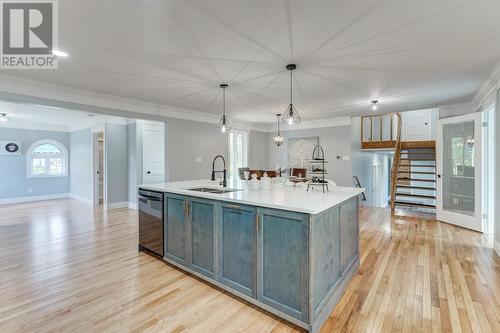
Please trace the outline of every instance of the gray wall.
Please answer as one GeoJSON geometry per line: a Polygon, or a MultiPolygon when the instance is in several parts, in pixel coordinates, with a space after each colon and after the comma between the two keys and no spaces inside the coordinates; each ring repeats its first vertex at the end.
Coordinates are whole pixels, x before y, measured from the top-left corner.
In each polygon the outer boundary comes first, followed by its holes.
{"type": "MultiPolygon", "coordinates": [[[[500,166],[500,143],[498,139],[500,136],[500,88],[497,92],[495,119],[495,171],[495,209],[494,216],[495,214],[494,239],[500,247],[500,174],[498,170],[500,166]]],[[[500,256],[500,248],[497,248],[498,253],[500,256]]]]}
{"type": "Polygon", "coordinates": [[[252,168],[259,169],[265,169],[269,168],[268,161],[268,155],[270,146],[269,143],[270,138],[268,133],[264,132],[254,131],[250,131],[248,137],[249,142],[248,145],[248,166],[252,168]]]}
{"type": "Polygon", "coordinates": [[[69,133],[63,132],[59,132],[39,130],[31,130],[8,128],[0,128],[0,140],[6,140],[21,141],[22,154],[18,156],[6,156],[0,155],[0,169],[2,174],[0,180],[0,199],[47,195],[65,193],[69,193],[69,177],[31,178],[26,178],[26,153],[29,147],[33,142],[44,139],[50,139],[58,141],[66,147],[70,151],[69,133]]]}
{"type": "Polygon", "coordinates": [[[92,158],[92,148],[91,144],[92,136],[91,129],[87,128],[79,131],[73,132],[70,135],[70,192],[84,198],[91,200],[92,196],[92,185],[93,179],[92,175],[93,169],[91,164],[92,158]]]}
{"type": "Polygon", "coordinates": [[[132,203],[136,203],[137,199],[137,187],[140,183],[138,177],[138,164],[143,164],[138,160],[137,133],[137,123],[127,125],[127,142],[128,176],[128,201],[132,203]]]}
{"type": "Polygon", "coordinates": [[[228,152],[228,143],[227,134],[223,134],[218,131],[216,125],[193,121],[177,119],[168,119],[166,130],[166,144],[167,158],[169,181],[177,181],[193,179],[209,179],[212,166],[212,161],[215,155],[221,154],[226,158],[226,162],[229,163],[227,158],[228,152]],[[196,162],[196,157],[201,157],[201,162],[196,162]]]}
{"type": "Polygon", "coordinates": [[[111,124],[106,124],[105,144],[107,180],[107,198],[108,204],[111,203],[127,202],[129,197],[128,184],[129,172],[128,174],[127,135],[127,125],[111,124]]]}
{"type": "Polygon", "coordinates": [[[351,154],[351,126],[339,126],[333,127],[285,131],[281,133],[285,139],[283,144],[279,148],[274,144],[272,139],[275,133],[267,133],[268,150],[267,163],[266,168],[275,169],[277,165],[292,167],[287,165],[287,141],[289,138],[304,137],[310,137],[319,136],[320,145],[323,147],[328,162],[328,178],[336,182],[340,186],[352,186],[351,160],[340,160],[335,157],[344,155],[347,156],[351,154]]]}

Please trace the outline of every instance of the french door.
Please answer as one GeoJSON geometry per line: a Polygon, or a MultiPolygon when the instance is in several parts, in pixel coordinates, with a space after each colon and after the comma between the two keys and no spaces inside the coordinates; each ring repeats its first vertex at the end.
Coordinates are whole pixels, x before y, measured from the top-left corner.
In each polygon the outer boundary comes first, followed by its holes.
{"type": "Polygon", "coordinates": [[[461,116],[443,119],[438,122],[436,147],[437,157],[436,163],[437,181],[437,201],[436,218],[441,221],[482,232],[482,168],[481,164],[482,158],[482,113],[478,112],[461,116]]]}

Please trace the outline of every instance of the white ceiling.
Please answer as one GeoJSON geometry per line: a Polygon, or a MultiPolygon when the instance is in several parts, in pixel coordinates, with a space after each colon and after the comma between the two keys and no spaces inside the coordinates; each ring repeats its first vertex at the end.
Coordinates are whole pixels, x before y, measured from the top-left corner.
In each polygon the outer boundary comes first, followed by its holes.
{"type": "Polygon", "coordinates": [[[370,100],[381,99],[383,112],[411,110],[470,101],[500,58],[500,0],[426,0],[412,1],[390,0],[317,0],[313,1],[227,0],[196,1],[192,0],[162,1],[106,0],[66,0],[59,2],[59,48],[69,53],[70,57],[60,61],[59,70],[39,70],[8,72],[23,78],[215,114],[220,112],[220,82],[228,83],[227,100],[229,115],[244,121],[273,123],[275,113],[283,111],[288,103],[288,74],[284,67],[293,61],[298,67],[295,74],[295,104],[305,121],[367,113],[370,100]]]}
{"type": "Polygon", "coordinates": [[[0,127],[20,128],[29,129],[40,129],[60,131],[72,131],[84,128],[87,128],[99,123],[104,123],[107,121],[126,123],[126,119],[73,110],[62,108],[51,107],[42,105],[25,104],[0,101],[0,113],[7,113],[8,117],[8,122],[0,122],[0,127]]]}

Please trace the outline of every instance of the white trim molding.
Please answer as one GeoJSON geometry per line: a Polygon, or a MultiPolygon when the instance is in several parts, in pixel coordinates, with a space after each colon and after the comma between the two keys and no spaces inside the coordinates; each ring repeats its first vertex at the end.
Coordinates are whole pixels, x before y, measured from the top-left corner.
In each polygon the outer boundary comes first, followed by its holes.
{"type": "Polygon", "coordinates": [[[138,210],[138,205],[137,203],[129,202],[128,203],[128,208],[134,210],[138,210]]]}
{"type": "Polygon", "coordinates": [[[500,242],[496,240],[494,240],[494,251],[498,254],[496,255],[500,256],[500,242]]]}
{"type": "Polygon", "coordinates": [[[104,209],[107,210],[117,209],[122,208],[127,208],[129,207],[129,203],[127,202],[118,202],[114,203],[109,203],[106,205],[104,205],[104,209]]]}
{"type": "Polygon", "coordinates": [[[484,104],[491,94],[495,93],[495,92],[500,86],[500,61],[492,72],[492,73],[486,82],[482,86],[474,97],[472,103],[473,105],[478,107],[484,104]]]}
{"type": "Polygon", "coordinates": [[[36,196],[32,196],[20,197],[12,198],[0,199],[0,205],[22,203],[40,201],[51,200],[67,198],[69,197],[69,193],[59,193],[61,194],[40,195],[36,196]]]}
{"type": "Polygon", "coordinates": [[[84,197],[76,194],[74,193],[68,193],[68,197],[76,200],[80,201],[89,205],[92,205],[92,200],[89,198],[84,197]]]}

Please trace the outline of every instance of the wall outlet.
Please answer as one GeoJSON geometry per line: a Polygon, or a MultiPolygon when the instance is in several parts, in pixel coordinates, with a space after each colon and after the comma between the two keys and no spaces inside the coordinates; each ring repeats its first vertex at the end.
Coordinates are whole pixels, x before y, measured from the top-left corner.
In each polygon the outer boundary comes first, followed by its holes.
{"type": "Polygon", "coordinates": [[[202,157],[196,157],[195,160],[196,163],[202,163],[202,157]]]}

